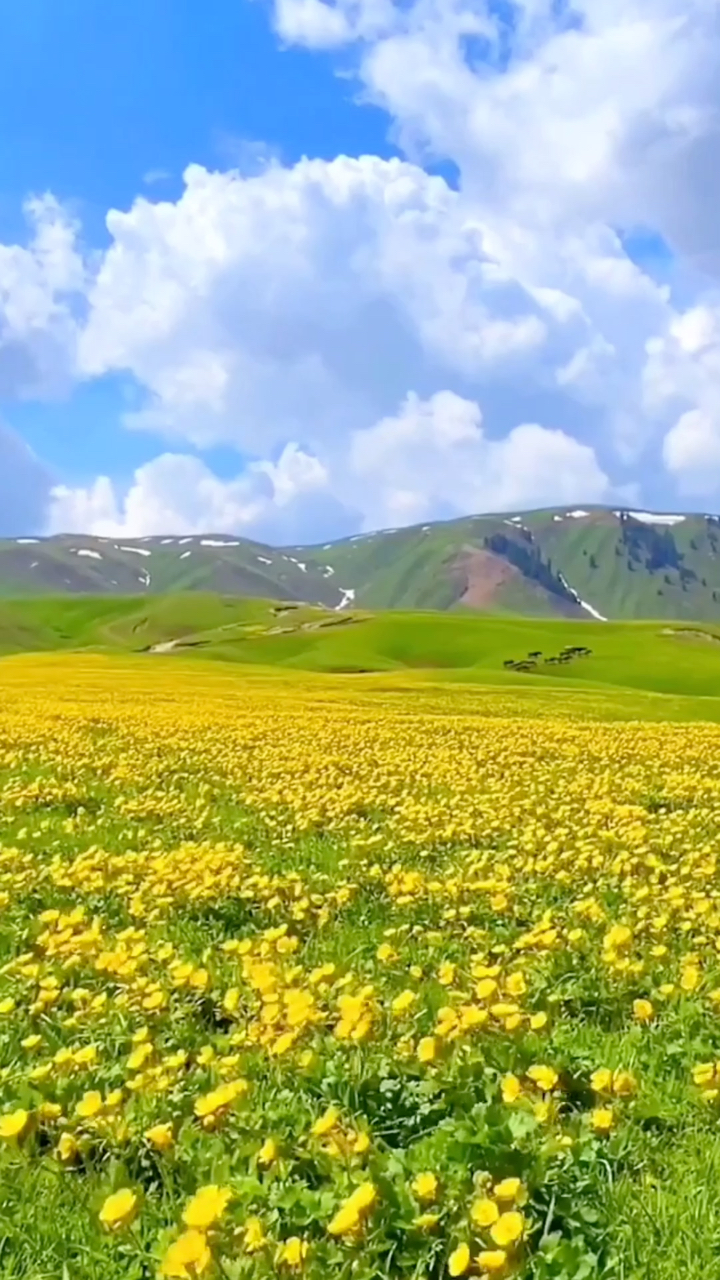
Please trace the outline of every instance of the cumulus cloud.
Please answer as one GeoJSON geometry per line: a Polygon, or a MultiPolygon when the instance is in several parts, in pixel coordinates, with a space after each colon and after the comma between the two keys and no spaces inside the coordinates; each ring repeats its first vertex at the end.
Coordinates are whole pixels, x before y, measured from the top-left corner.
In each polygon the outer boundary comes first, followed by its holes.
{"type": "MultiPolygon", "coordinates": [[[[456,161],[463,186],[480,203],[547,235],[573,223],[587,226],[595,222],[652,225],[683,251],[719,265],[720,234],[713,214],[718,192],[717,164],[720,51],[715,0],[629,0],[621,6],[610,0],[581,0],[561,7],[551,0],[518,0],[511,13],[468,0],[451,0],[443,7],[421,0],[394,5],[394,15],[371,40],[361,7],[337,0],[324,6],[344,22],[347,38],[363,39],[358,68],[366,92],[392,115],[406,144],[456,161]]],[[[304,0],[284,0],[275,18],[286,36],[291,28],[288,9],[304,0]]]]}
{"type": "Polygon", "coordinates": [[[564,328],[565,320],[541,292],[531,290],[498,263],[456,192],[415,165],[369,157],[302,162],[290,168],[273,166],[253,177],[188,168],[184,195],[174,204],[138,199],[127,213],[113,211],[107,218],[112,240],[89,294],[89,316],[79,344],[80,367],[88,378],[119,370],[131,372],[148,393],[147,405],[130,423],[204,446],[222,441],[256,453],[298,438],[315,448],[389,410],[412,385],[432,384],[445,369],[462,379],[500,378],[545,345],[551,329],[564,328]]]}
{"type": "Polygon", "coordinates": [[[138,199],[128,211],[107,216],[112,241],[89,292],[89,315],[79,343],[79,365],[87,378],[118,370],[130,373],[147,392],[146,405],[127,422],[199,448],[222,442],[258,457],[296,438],[336,474],[352,434],[393,413],[410,387],[426,398],[447,386],[480,399],[494,435],[508,431],[542,411],[552,424],[625,459],[639,456],[644,439],[639,397],[647,341],[673,323],[669,293],[628,259],[616,230],[599,224],[575,227],[562,237],[540,238],[517,221],[500,222],[489,207],[408,162],[341,157],[332,162],[304,161],[288,169],[273,165],[253,177],[188,168],[184,193],[175,204],[138,199]]]}
{"type": "Polygon", "coordinates": [[[667,471],[676,479],[681,494],[710,495],[720,491],[720,305],[704,303],[693,306],[675,316],[664,333],[648,341],[646,362],[643,371],[643,400],[648,413],[664,420],[670,417],[671,424],[663,439],[662,455],[667,471]]]}
{"type": "Polygon", "coordinates": [[[330,4],[323,0],[277,0],[275,11],[276,27],[284,40],[315,49],[333,49],[358,39],[373,39],[394,29],[397,24],[397,12],[391,0],[344,0],[340,3],[330,4]]]}
{"type": "Polygon", "coordinates": [[[711,273],[720,271],[716,201],[720,51],[715,0],[580,0],[571,8],[550,0],[518,0],[511,12],[471,0],[276,0],[275,22],[282,39],[325,50],[354,44],[362,94],[384,108],[408,160],[366,156],[217,173],[190,164],[181,196],[173,202],[138,197],[128,209],[108,212],[109,247],[82,264],[76,228],[49,198],[28,210],[35,227],[28,247],[0,250],[0,384],[7,349],[13,394],[40,394],[64,378],[126,374],[140,389],[140,405],[124,425],[163,436],[172,450],[140,470],[126,493],[104,478],[85,489],[56,492],[53,516],[136,530],[146,521],[225,523],[231,529],[285,528],[342,530],[495,506],[598,499],[665,466],[665,481],[652,474],[652,492],[720,487],[720,469],[712,469],[719,416],[720,312],[711,273]],[[669,244],[675,253],[666,280],[637,265],[626,250],[630,232],[669,244]],[[192,454],[221,443],[248,460],[234,479],[222,481],[192,454]],[[298,483],[286,503],[277,466],[290,444],[324,483],[298,483]],[[428,158],[453,162],[456,186],[425,171],[428,158]]]}
{"type": "Polygon", "coordinates": [[[27,246],[0,244],[0,397],[4,400],[48,397],[63,393],[71,387],[75,376],[75,356],[78,328],[78,311],[82,309],[86,279],[83,260],[77,244],[78,229],[54,197],[30,199],[24,208],[31,232],[27,246]]]}
{"type": "Polygon", "coordinates": [[[439,515],[448,518],[473,511],[504,510],[571,501],[581,492],[587,501],[596,502],[608,497],[610,484],[590,447],[557,430],[530,423],[518,425],[500,440],[489,439],[483,430],[481,410],[478,404],[445,390],[424,401],[411,393],[396,414],[353,436],[349,471],[362,479],[363,509],[366,528],[416,522],[439,515]]]}
{"type": "Polygon", "coordinates": [[[496,441],[485,435],[479,404],[444,390],[425,400],[408,393],[396,413],[350,435],[343,453],[336,453],[336,470],[332,474],[320,459],[295,445],[286,446],[276,461],[254,461],[233,479],[220,479],[195,455],[166,453],[137,469],[129,487],[123,493],[104,475],[85,487],[54,486],[48,528],[49,532],[89,532],[103,536],[134,536],[229,531],[260,539],[284,542],[321,540],[360,526],[367,529],[442,517],[448,518],[473,511],[572,501],[581,492],[586,501],[601,501],[613,492],[593,450],[560,430],[524,423],[496,441]]]}
{"type": "Polygon", "coordinates": [[[663,454],[668,469],[679,477],[682,491],[695,495],[705,495],[717,492],[720,469],[720,404],[712,410],[695,409],[684,412],[665,437],[663,444],[663,454]]]}
{"type": "Polygon", "coordinates": [[[52,490],[47,532],[86,532],[101,536],[143,536],[163,533],[188,534],[217,531],[259,535],[267,528],[291,528],[308,497],[322,495],[327,485],[328,475],[319,460],[305,453],[294,445],[287,445],[276,462],[265,461],[252,464],[242,475],[225,481],[213,473],[201,459],[191,455],[167,453],[138,468],[128,489],[123,493],[104,475],[86,487],[55,486],[52,490]]]}
{"type": "MultiPolygon", "coordinates": [[[[720,42],[715,0],[631,0],[619,7],[613,0],[579,0],[571,6],[548,0],[518,0],[511,12],[470,0],[396,2],[374,27],[361,0],[324,0],[325,21],[358,47],[357,71],[364,95],[387,110],[401,145],[414,157],[451,160],[457,168],[460,201],[481,231],[484,248],[498,271],[564,318],[564,328],[547,326],[545,340],[523,366],[540,404],[550,381],[557,390],[555,416],[570,397],[585,409],[574,429],[611,449],[622,464],[636,466],[636,481],[657,464],[656,436],[666,437],[662,455],[670,476],[682,487],[720,491],[720,472],[702,466],[703,453],[711,460],[718,418],[715,280],[720,276],[720,224],[716,216],[720,186],[720,42]],[[670,246],[676,301],[671,289],[634,265],[625,248],[625,233],[670,246]]],[[[318,26],[292,22],[305,0],[276,0],[276,25],[284,37],[311,46],[322,44],[318,26]]]]}

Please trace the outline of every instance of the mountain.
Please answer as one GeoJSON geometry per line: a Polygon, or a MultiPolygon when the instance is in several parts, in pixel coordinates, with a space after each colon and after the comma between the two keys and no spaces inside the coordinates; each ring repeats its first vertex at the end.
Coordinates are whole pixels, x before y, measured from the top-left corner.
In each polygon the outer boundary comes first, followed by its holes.
{"type": "Polygon", "coordinates": [[[84,594],[135,595],[193,591],[318,604],[333,609],[470,609],[498,613],[551,617],[615,619],[669,618],[720,619],[720,517],[700,514],[662,514],[591,507],[579,509],[557,508],[500,515],[482,515],[360,535],[318,546],[277,547],[220,534],[119,540],[76,535],[0,540],[0,596],[84,594]]]}
{"type": "Polygon", "coordinates": [[[334,570],[337,582],[354,591],[354,604],[371,608],[447,608],[465,607],[510,614],[627,619],[658,618],[720,619],[720,518],[698,514],[658,514],[641,511],[623,511],[599,508],[562,508],[474,517],[358,536],[318,548],[302,549],[311,560],[319,556],[334,570]]]}
{"type": "Polygon", "coordinates": [[[105,594],[121,596],[193,591],[215,592],[226,595],[293,601],[309,601],[333,607],[341,602],[344,594],[335,584],[333,567],[312,559],[305,559],[298,553],[227,535],[209,534],[190,537],[148,537],[137,539],[116,539],[77,535],[61,535],[48,538],[0,539],[0,596],[105,594]]]}

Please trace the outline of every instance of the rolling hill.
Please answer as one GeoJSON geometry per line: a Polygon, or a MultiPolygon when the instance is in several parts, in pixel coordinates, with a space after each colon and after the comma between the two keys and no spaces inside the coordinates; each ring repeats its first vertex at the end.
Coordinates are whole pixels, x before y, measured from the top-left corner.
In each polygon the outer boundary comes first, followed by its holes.
{"type": "Polygon", "coordinates": [[[340,676],[398,677],[422,684],[427,681],[499,686],[518,691],[625,691],[664,696],[652,714],[668,714],[661,704],[671,695],[704,700],[692,713],[720,719],[720,626],[637,622],[600,623],[591,619],[490,617],[467,611],[332,611],[325,608],[188,592],[147,597],[43,597],[21,600],[0,600],[0,654],[78,653],[123,657],[142,663],[213,660],[256,671],[324,673],[340,676]]]}
{"type": "Polygon", "coordinates": [[[318,546],[277,547],[220,534],[115,539],[75,535],[0,540],[0,597],[75,595],[128,596],[202,591],[249,598],[303,602],[339,611],[352,606],[370,609],[468,609],[498,614],[607,620],[655,618],[709,620],[720,618],[720,517],[700,514],[660,514],[595,507],[485,515],[364,534],[318,546]]]}

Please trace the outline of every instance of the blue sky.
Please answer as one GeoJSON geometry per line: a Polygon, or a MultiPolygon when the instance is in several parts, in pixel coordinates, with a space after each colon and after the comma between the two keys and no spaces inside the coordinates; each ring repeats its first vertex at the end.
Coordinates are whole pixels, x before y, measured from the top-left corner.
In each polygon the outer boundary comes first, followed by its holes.
{"type": "Polygon", "coordinates": [[[588,501],[710,510],[720,505],[720,237],[717,227],[720,56],[712,42],[714,0],[629,0],[622,12],[609,0],[502,0],[271,0],[62,0],[28,0],[4,13],[0,55],[0,473],[0,533],[73,528],[141,533],[219,528],[295,540],[476,510],[588,501]]]}
{"type": "MultiPolygon", "coordinates": [[[[57,6],[42,0],[28,0],[23,6],[10,6],[4,17],[0,50],[0,117],[3,121],[2,174],[0,181],[0,239],[10,241],[23,236],[22,204],[27,195],[51,191],[81,219],[84,237],[95,248],[107,243],[105,219],[107,208],[127,208],[141,192],[153,199],[177,199],[182,189],[182,172],[191,160],[212,168],[240,167],[252,170],[265,151],[289,165],[306,155],[330,159],[339,153],[397,155],[389,138],[390,120],[379,108],[357,104],[358,84],[338,74],[337,60],[283,45],[271,29],[267,9],[259,2],[168,0],[67,0],[57,6]]],[[[4,416],[48,463],[57,477],[84,483],[101,470],[123,480],[158,452],[157,438],[122,430],[119,420],[134,392],[122,377],[109,377],[82,387],[65,401],[5,405],[4,416]]],[[[208,454],[219,473],[228,474],[236,464],[224,450],[208,454]]]]}
{"type": "Polygon", "coordinates": [[[149,174],[168,173],[168,180],[153,185],[164,198],[178,197],[182,171],[191,160],[212,167],[234,164],[246,144],[261,143],[290,164],[304,154],[332,159],[337,153],[396,155],[388,140],[389,118],[380,109],[355,104],[357,86],[337,74],[337,59],[282,45],[272,30],[267,9],[260,3],[215,0],[202,4],[187,0],[66,0],[60,5],[49,5],[46,0],[28,0],[3,14],[3,39],[0,45],[0,108],[3,120],[2,234],[18,232],[19,204],[27,192],[49,190],[78,208],[92,242],[100,244],[106,208],[131,204],[149,174]]]}

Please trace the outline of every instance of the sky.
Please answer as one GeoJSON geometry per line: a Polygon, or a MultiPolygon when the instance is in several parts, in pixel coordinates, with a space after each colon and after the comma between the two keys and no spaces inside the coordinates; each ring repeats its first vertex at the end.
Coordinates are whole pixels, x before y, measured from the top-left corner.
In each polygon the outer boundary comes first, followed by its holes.
{"type": "Polygon", "coordinates": [[[0,46],[0,536],[74,532],[134,536],[217,531],[295,544],[473,512],[588,503],[718,511],[720,498],[720,13],[714,0],[219,0],[28,0],[4,7],[0,46]]]}

